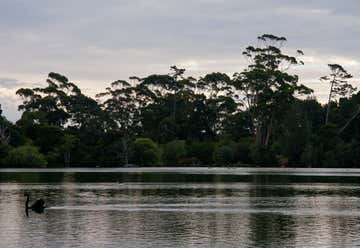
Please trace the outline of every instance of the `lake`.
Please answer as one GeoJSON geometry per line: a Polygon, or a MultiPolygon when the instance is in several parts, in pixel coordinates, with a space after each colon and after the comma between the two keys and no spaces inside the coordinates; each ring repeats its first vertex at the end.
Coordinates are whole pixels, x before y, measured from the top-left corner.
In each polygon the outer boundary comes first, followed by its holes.
{"type": "Polygon", "coordinates": [[[223,168],[135,168],[113,169],[84,169],[33,170],[19,169],[0,169],[0,247],[132,247],[137,248],[150,247],[154,248],[171,247],[346,247],[360,246],[360,170],[332,169],[270,169],[248,168],[231,169],[223,168]],[[43,198],[49,207],[43,215],[32,212],[26,217],[24,209],[25,200],[24,193],[30,193],[32,200],[43,198]]]}

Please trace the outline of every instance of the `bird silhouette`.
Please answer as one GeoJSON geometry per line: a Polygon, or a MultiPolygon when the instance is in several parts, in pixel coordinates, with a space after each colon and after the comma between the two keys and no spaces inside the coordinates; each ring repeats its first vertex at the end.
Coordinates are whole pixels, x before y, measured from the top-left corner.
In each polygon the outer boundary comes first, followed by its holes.
{"type": "Polygon", "coordinates": [[[26,215],[29,216],[29,209],[30,209],[35,212],[39,214],[43,213],[45,208],[46,208],[45,203],[46,202],[42,199],[39,199],[37,200],[29,206],[29,202],[30,198],[29,193],[28,195],[27,193],[23,195],[27,197],[25,204],[25,207],[26,215]]]}

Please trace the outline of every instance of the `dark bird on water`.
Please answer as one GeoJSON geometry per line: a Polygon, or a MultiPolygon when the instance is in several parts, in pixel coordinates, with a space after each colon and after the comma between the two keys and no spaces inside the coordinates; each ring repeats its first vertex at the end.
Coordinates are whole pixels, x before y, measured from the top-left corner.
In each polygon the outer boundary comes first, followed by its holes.
{"type": "Polygon", "coordinates": [[[26,201],[25,206],[26,215],[28,216],[28,213],[29,209],[30,209],[35,212],[39,214],[43,213],[45,208],[46,208],[45,203],[46,202],[42,199],[39,199],[37,200],[29,206],[29,194],[25,194],[23,195],[27,197],[26,201]]]}

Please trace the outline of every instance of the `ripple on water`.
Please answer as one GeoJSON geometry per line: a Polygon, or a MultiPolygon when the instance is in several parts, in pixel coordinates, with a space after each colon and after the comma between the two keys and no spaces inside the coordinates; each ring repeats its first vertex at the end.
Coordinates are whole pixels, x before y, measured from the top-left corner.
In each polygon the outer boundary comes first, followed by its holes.
{"type": "Polygon", "coordinates": [[[33,247],[34,243],[41,247],[135,247],[139,248],[152,247],[246,247],[354,247],[359,244],[360,220],[360,187],[356,184],[276,184],[230,183],[219,183],[98,183],[94,184],[84,183],[32,184],[11,183],[0,183],[0,233],[1,247],[33,247]],[[31,191],[32,200],[42,196],[50,207],[42,216],[31,213],[28,219],[24,213],[24,198],[22,194],[26,191],[31,191]]]}

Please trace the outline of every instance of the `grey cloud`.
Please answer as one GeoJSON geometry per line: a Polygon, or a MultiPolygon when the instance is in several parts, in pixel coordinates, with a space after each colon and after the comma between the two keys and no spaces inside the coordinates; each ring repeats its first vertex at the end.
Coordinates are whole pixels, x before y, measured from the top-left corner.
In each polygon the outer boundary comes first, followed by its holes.
{"type": "Polygon", "coordinates": [[[1,109],[3,110],[3,114],[5,115],[7,119],[14,122],[20,118],[21,114],[21,113],[17,111],[18,107],[17,107],[20,102],[18,98],[14,96],[2,95],[0,93],[0,101],[1,109]]]}
{"type": "Polygon", "coordinates": [[[10,78],[0,78],[0,88],[11,89],[18,88],[26,84],[26,83],[19,82],[18,80],[10,78]]]}

